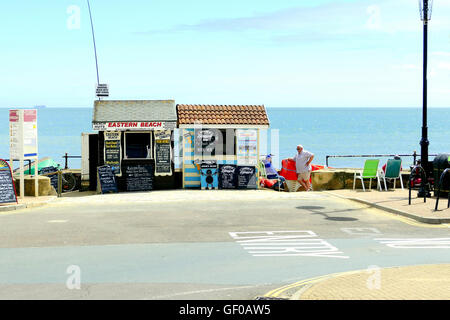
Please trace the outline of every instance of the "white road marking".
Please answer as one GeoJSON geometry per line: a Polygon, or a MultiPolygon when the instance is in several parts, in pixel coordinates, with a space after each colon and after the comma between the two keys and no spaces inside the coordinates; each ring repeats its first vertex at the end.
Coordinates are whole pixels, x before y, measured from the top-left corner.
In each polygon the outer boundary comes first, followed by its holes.
{"type": "Polygon", "coordinates": [[[48,223],[64,223],[68,221],[69,220],[49,220],[48,223]]]}
{"type": "MultiPolygon", "coordinates": [[[[163,295],[157,296],[153,296],[148,299],[165,299],[173,297],[187,295],[196,294],[207,293],[225,291],[232,290],[247,289],[259,287],[264,286],[269,284],[261,284],[259,285],[250,286],[230,287],[226,288],[208,289],[191,291],[175,293],[173,294],[163,295]]],[[[141,299],[144,300],[148,300],[146,299],[141,299]]]]}
{"type": "Polygon", "coordinates": [[[341,232],[342,231],[351,235],[378,235],[382,234],[378,229],[374,228],[371,228],[362,227],[358,228],[341,228],[341,232]]]}
{"type": "Polygon", "coordinates": [[[374,240],[381,242],[380,243],[392,248],[417,249],[450,249],[450,238],[391,238],[378,238],[374,240]]]}
{"type": "Polygon", "coordinates": [[[347,259],[349,256],[342,256],[343,252],[326,241],[322,239],[318,239],[316,234],[312,231],[307,230],[297,231],[266,231],[244,232],[229,232],[230,236],[248,252],[253,256],[258,257],[263,257],[302,256],[317,257],[340,258],[347,259]]]}

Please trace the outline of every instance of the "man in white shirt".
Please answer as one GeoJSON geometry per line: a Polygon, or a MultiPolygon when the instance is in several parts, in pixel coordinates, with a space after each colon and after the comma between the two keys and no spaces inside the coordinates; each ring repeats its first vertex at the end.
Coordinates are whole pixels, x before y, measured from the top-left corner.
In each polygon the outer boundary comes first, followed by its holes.
{"type": "Polygon", "coordinates": [[[299,183],[304,187],[306,191],[309,191],[311,186],[310,183],[310,174],[312,169],[311,167],[311,163],[314,158],[314,154],[304,149],[302,145],[297,145],[297,153],[294,157],[289,159],[296,162],[296,171],[298,178],[299,183]]]}

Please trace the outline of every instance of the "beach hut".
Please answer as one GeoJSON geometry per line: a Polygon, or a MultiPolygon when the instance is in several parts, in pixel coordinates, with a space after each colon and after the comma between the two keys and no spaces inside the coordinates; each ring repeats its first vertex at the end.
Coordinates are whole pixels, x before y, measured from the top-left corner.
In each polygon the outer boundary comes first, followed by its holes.
{"type": "Polygon", "coordinates": [[[222,189],[243,188],[256,188],[258,184],[256,175],[259,157],[260,145],[260,130],[269,128],[269,120],[264,105],[199,105],[177,104],[178,125],[182,142],[182,182],[183,188],[222,189]]]}
{"type": "Polygon", "coordinates": [[[118,189],[124,191],[145,191],[164,188],[174,188],[176,184],[173,161],[173,134],[177,124],[177,117],[175,100],[97,100],[94,104],[92,127],[96,134],[84,134],[82,167],[84,167],[82,180],[89,180],[90,189],[94,191],[97,187],[97,168],[104,165],[109,165],[117,178],[118,189]]]}

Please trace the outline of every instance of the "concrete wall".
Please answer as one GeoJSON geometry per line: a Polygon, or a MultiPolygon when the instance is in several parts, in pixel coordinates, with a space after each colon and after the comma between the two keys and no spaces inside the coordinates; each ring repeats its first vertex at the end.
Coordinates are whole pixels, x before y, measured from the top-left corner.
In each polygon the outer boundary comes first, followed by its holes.
{"type": "MultiPolygon", "coordinates": [[[[38,196],[44,196],[57,195],[56,190],[52,186],[50,182],[50,178],[43,176],[39,176],[38,183],[38,196]]],[[[26,175],[24,180],[25,192],[25,196],[35,196],[35,180],[34,176],[26,175]]],[[[15,187],[17,192],[17,196],[19,196],[20,190],[20,177],[14,177],[15,183],[15,187]]]]}
{"type": "MultiPolygon", "coordinates": [[[[324,169],[320,170],[311,172],[311,178],[314,191],[327,190],[348,189],[352,189],[353,187],[354,172],[357,171],[359,172],[362,169],[324,169]]],[[[404,187],[407,188],[409,176],[409,172],[403,172],[402,174],[404,187]]],[[[358,189],[362,189],[361,180],[357,178],[355,188],[358,189]]],[[[372,183],[372,189],[375,189],[377,186],[377,180],[373,178],[372,183]]],[[[364,179],[365,187],[369,189],[369,179],[364,179]]],[[[400,183],[398,179],[396,183],[396,188],[400,188],[400,183]]],[[[381,179],[382,186],[384,190],[384,182],[381,179]]],[[[388,187],[393,184],[388,182],[388,187]]]]}

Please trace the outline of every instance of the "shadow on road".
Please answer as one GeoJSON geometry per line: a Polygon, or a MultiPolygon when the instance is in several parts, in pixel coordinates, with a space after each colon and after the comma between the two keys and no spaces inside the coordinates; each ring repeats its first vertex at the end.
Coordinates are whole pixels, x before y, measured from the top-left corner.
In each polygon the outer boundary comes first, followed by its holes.
{"type": "MultiPolygon", "coordinates": [[[[316,214],[324,216],[327,220],[344,222],[345,221],[355,221],[359,220],[357,218],[345,217],[330,217],[327,213],[319,211],[326,208],[325,207],[319,206],[298,206],[297,209],[309,211],[314,214],[316,214]]],[[[340,211],[335,211],[338,212],[340,211]]]]}

